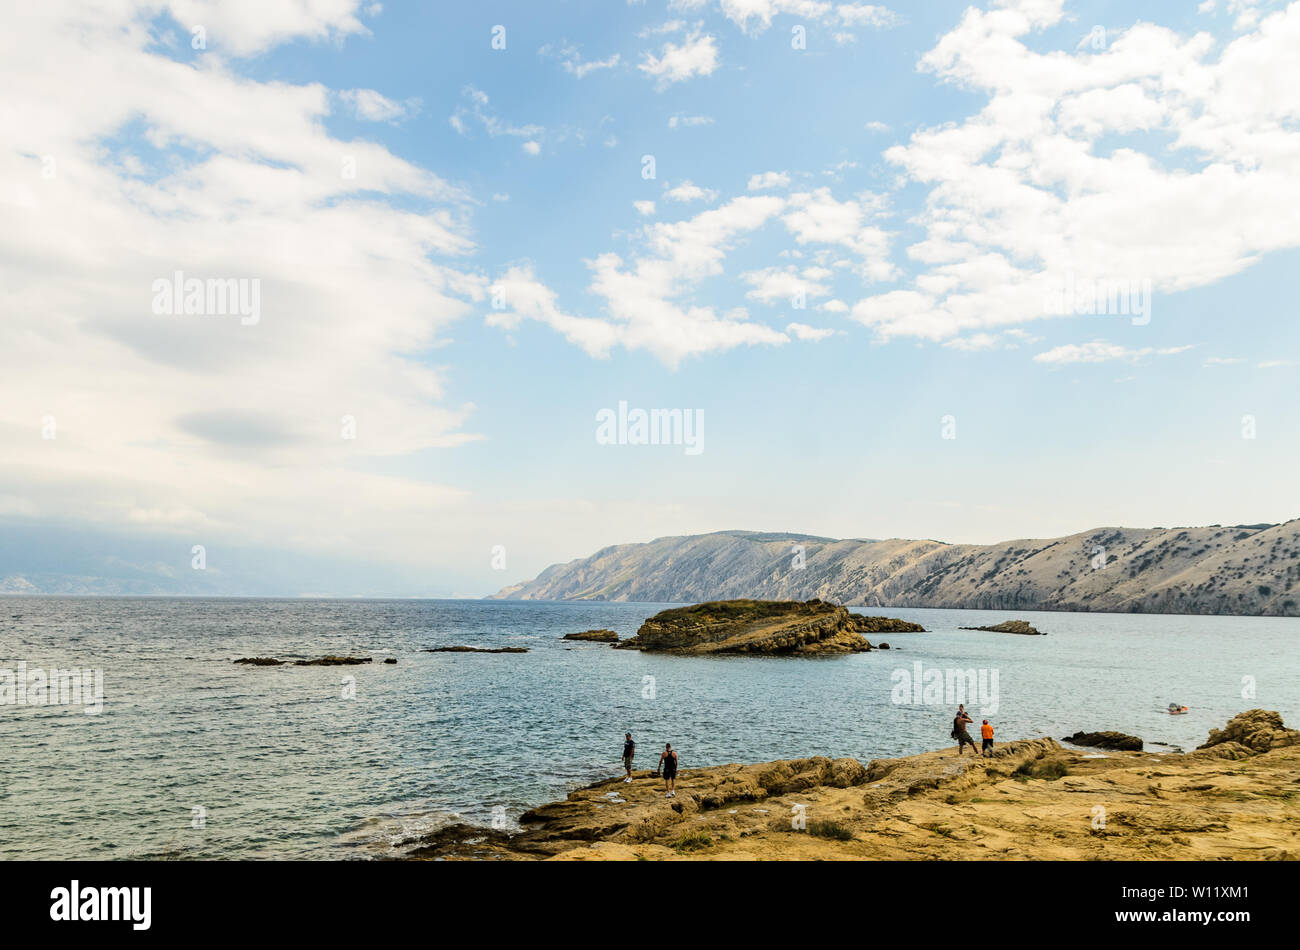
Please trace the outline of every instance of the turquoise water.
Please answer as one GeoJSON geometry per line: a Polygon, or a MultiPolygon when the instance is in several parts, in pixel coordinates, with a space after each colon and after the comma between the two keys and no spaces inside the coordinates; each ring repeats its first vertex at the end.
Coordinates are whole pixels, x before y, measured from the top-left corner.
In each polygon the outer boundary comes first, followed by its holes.
{"type": "Polygon", "coordinates": [[[524,810],[618,771],[623,732],[635,733],[641,765],[651,765],[666,740],[678,750],[682,767],[819,754],[866,759],[907,754],[947,744],[952,705],[894,703],[895,671],[966,669],[997,672],[998,740],[1111,728],[1188,750],[1243,708],[1276,708],[1291,725],[1300,720],[1300,619],[896,609],[877,611],[922,623],[931,632],[882,636],[896,650],[822,659],[668,657],[558,640],[565,633],[606,626],[629,637],[646,617],[669,605],[581,603],[43,598],[0,598],[0,669],[74,667],[104,671],[104,711],[94,717],[73,706],[0,706],[5,766],[0,783],[0,856],[8,858],[352,858],[379,854],[389,843],[454,820],[491,824],[495,810],[511,826],[524,810]],[[313,657],[329,653],[374,656],[372,666],[337,668],[248,668],[230,662],[242,656],[313,657]],[[1041,638],[959,630],[1017,617],[1050,634],[1041,638]],[[427,646],[528,646],[528,654],[429,654],[427,646]],[[1173,700],[1192,708],[1176,718],[1159,710],[1173,700]],[[355,698],[344,698],[344,677],[355,677],[355,698]],[[1255,698],[1242,694],[1252,676],[1255,698]]]}

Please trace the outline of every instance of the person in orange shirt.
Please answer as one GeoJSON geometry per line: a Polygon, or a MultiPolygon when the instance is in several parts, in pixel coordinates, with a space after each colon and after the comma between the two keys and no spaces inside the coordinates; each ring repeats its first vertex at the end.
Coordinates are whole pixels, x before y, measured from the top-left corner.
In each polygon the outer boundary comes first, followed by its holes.
{"type": "Polygon", "coordinates": [[[990,753],[993,747],[993,742],[994,730],[988,720],[984,719],[981,726],[982,742],[982,756],[987,757],[990,753]]]}

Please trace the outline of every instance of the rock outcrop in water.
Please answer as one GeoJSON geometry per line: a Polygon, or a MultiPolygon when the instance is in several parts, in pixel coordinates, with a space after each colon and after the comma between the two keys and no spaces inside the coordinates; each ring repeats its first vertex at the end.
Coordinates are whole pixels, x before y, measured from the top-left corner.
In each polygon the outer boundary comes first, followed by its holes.
{"type": "Polygon", "coordinates": [[[1141,751],[1143,747],[1143,739],[1115,731],[1087,732],[1080,731],[1070,736],[1064,737],[1062,741],[1084,746],[1124,751],[1141,751]]]}
{"type": "Polygon", "coordinates": [[[616,643],[615,648],[693,655],[719,654],[794,655],[802,656],[866,652],[872,649],[863,632],[887,632],[924,631],[919,625],[884,617],[861,617],[850,613],[846,608],[815,600],[800,602],[729,600],[665,610],[645,621],[633,638],[616,643]]]}
{"type": "Polygon", "coordinates": [[[636,771],[631,785],[619,775],[574,791],[564,800],[525,812],[515,833],[460,824],[407,842],[393,856],[415,859],[556,860],[1053,860],[1259,860],[1300,858],[1300,805],[1295,796],[1295,776],[1300,773],[1300,733],[1284,728],[1276,713],[1253,709],[1212,733],[1213,749],[1187,755],[1123,752],[1092,759],[1045,738],[998,743],[991,758],[955,755],[950,748],[901,758],[873,759],[865,767],[857,759],[814,757],[748,765],[732,764],[680,770],[675,799],[664,799],[663,784],[647,771],[636,771]],[[1230,747],[1249,760],[1249,767],[1213,751],[1230,747]]]}
{"type": "Polygon", "coordinates": [[[774,600],[804,600],[813,597],[851,606],[963,608],[1005,611],[1046,610],[1300,616],[1300,519],[1284,523],[1176,528],[1103,527],[1061,538],[1012,540],[989,545],[951,544],[933,540],[845,540],[797,534],[736,531],[660,538],[647,543],[613,545],[582,559],[549,567],[532,580],[501,589],[498,599],[593,600],[690,603],[740,597],[774,600]],[[793,545],[804,548],[804,570],[787,570],[793,545]]]}
{"type": "MultiPolygon", "coordinates": [[[[292,661],[291,665],[298,666],[335,666],[368,664],[372,662],[372,658],[351,657],[328,655],[317,659],[292,661]]],[[[260,666],[267,666],[290,665],[290,661],[264,657],[236,659],[233,663],[260,666]]]]}
{"type": "Polygon", "coordinates": [[[486,648],[478,648],[466,646],[447,646],[443,647],[425,649],[423,652],[438,653],[474,653],[497,654],[520,654],[529,652],[528,648],[516,647],[486,648]]]}
{"type": "Polygon", "coordinates": [[[1026,621],[1020,620],[1010,620],[995,625],[966,627],[962,627],[958,629],[990,632],[1007,633],[1023,635],[1043,635],[1026,621]]]}
{"type": "Polygon", "coordinates": [[[562,640],[610,643],[616,643],[620,640],[616,631],[606,629],[599,629],[563,635],[562,640]]]}

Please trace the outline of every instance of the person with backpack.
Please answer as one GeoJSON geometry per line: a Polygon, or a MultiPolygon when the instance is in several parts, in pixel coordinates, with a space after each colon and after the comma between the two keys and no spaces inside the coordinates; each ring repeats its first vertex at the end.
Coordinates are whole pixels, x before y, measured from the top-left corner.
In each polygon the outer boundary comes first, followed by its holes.
{"type": "Polygon", "coordinates": [[[965,710],[964,704],[960,704],[958,712],[953,721],[951,737],[958,742],[958,755],[963,754],[966,743],[970,745],[974,755],[976,746],[966,729],[966,724],[973,724],[973,720],[965,710]]]}

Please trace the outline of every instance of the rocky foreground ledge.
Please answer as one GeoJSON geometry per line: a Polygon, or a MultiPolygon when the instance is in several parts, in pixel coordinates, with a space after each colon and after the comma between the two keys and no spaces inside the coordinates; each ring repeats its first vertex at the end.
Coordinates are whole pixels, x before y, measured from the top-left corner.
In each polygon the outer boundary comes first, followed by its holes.
{"type": "Polygon", "coordinates": [[[804,602],[741,600],[716,601],[662,611],[644,622],[634,637],[615,643],[614,648],[692,655],[719,654],[784,655],[815,655],[866,652],[874,649],[863,633],[898,632],[925,632],[920,625],[886,617],[865,617],[849,613],[848,609],[815,599],[804,602]]]}
{"type": "Polygon", "coordinates": [[[1278,713],[1253,709],[1235,717],[1193,754],[1114,752],[1103,757],[1067,750],[1048,737],[1000,743],[989,760],[955,755],[952,749],[862,764],[856,759],[809,758],[681,770],[675,799],[665,799],[662,782],[641,770],[629,786],[617,777],[574,791],[566,800],[526,812],[516,833],[459,824],[405,843],[404,859],[557,860],[989,859],[1080,860],[1153,859],[1300,859],[1300,732],[1285,728],[1278,713]]]}

